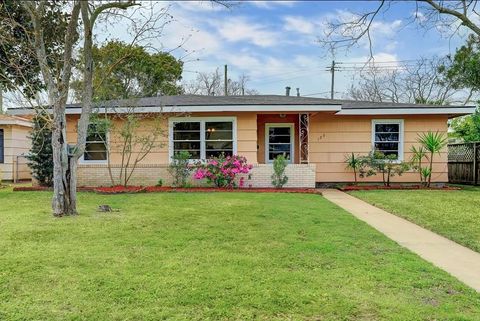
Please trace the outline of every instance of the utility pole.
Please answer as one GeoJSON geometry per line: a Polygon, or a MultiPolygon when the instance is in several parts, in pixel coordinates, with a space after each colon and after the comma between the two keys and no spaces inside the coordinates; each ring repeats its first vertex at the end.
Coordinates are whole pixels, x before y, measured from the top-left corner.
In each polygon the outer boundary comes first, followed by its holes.
{"type": "Polygon", "coordinates": [[[226,64],[224,67],[224,95],[227,96],[228,94],[228,67],[226,64]]]}
{"type": "Polygon", "coordinates": [[[335,70],[335,62],[336,61],[332,60],[331,69],[330,67],[331,77],[331,99],[334,99],[334,86],[335,70]]]}

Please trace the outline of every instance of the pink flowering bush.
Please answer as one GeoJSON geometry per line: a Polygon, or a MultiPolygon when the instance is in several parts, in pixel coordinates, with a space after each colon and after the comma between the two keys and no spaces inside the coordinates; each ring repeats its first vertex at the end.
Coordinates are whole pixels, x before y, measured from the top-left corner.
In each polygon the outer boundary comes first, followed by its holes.
{"type": "Polygon", "coordinates": [[[217,187],[227,187],[232,188],[237,187],[243,187],[245,184],[245,176],[240,177],[237,185],[237,176],[241,174],[249,174],[252,168],[252,164],[247,164],[247,161],[245,157],[236,155],[230,156],[223,156],[209,159],[204,163],[198,163],[192,178],[199,180],[206,179],[209,184],[213,184],[217,187]]]}

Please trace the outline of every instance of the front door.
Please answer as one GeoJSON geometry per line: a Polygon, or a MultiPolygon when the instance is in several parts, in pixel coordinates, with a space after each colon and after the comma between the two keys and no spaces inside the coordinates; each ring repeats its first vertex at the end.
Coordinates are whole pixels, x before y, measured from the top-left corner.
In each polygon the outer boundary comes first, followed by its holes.
{"type": "Polygon", "coordinates": [[[294,123],[267,123],[265,126],[266,133],[265,134],[265,159],[267,163],[272,163],[277,156],[282,155],[289,160],[289,163],[294,163],[294,123]]]}

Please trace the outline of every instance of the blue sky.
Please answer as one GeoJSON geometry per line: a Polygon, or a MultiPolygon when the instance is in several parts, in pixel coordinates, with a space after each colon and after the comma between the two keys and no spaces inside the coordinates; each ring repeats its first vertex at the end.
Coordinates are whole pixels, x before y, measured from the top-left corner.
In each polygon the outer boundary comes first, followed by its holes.
{"type": "MultiPolygon", "coordinates": [[[[186,59],[184,77],[187,81],[195,76],[195,72],[213,71],[227,63],[232,77],[242,73],[249,75],[251,79],[250,86],[266,94],[283,94],[285,86],[299,87],[303,95],[328,91],[330,87],[330,76],[326,69],[332,59],[330,52],[319,44],[317,39],[322,36],[326,28],[326,22],[337,19],[347,19],[351,15],[378,6],[378,2],[358,1],[267,1],[245,2],[228,9],[212,4],[208,1],[171,2],[169,11],[175,21],[166,29],[161,41],[164,48],[174,48],[182,38],[189,38],[181,49],[174,50],[173,54],[180,58],[189,53],[186,59]]],[[[464,41],[462,37],[446,37],[436,30],[427,31],[411,21],[415,11],[415,2],[401,2],[393,4],[391,9],[377,18],[372,32],[373,38],[373,51],[377,61],[397,61],[445,55],[454,52],[456,47],[464,41]]],[[[340,50],[335,53],[335,60],[341,62],[365,61],[369,55],[368,43],[364,41],[348,51],[340,50]]],[[[342,71],[337,73],[336,91],[343,92],[355,78],[354,72],[342,71]]]]}

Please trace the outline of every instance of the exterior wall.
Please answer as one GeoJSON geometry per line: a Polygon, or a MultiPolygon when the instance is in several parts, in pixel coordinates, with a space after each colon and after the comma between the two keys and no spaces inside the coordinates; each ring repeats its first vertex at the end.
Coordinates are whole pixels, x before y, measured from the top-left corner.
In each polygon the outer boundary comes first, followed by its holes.
{"type": "Polygon", "coordinates": [[[298,114],[286,114],[284,118],[282,118],[277,114],[257,114],[257,134],[258,146],[257,157],[258,163],[262,164],[266,164],[265,157],[265,123],[294,123],[294,163],[298,165],[300,157],[299,146],[299,118],[298,114]]]}
{"type": "MultiPolygon", "coordinates": [[[[315,165],[315,182],[353,182],[353,173],[347,170],[344,163],[346,156],[353,152],[357,154],[366,154],[372,149],[372,119],[404,119],[404,160],[411,159],[410,147],[415,144],[419,133],[429,131],[447,132],[447,115],[387,116],[337,116],[332,113],[317,113],[310,116],[309,142],[309,155],[310,163],[315,165]]],[[[279,118],[277,114],[268,115],[251,112],[225,113],[196,113],[188,115],[194,117],[234,116],[237,120],[237,153],[246,157],[251,164],[264,163],[264,125],[268,122],[274,122],[278,119],[282,122],[292,122],[296,123],[295,134],[295,157],[298,162],[298,114],[287,115],[287,118],[279,118]]],[[[166,169],[168,162],[168,120],[164,119],[165,134],[159,140],[162,146],[155,149],[140,163],[131,181],[131,185],[155,185],[160,177],[164,180],[164,184],[168,185],[170,179],[166,169]]],[[[85,164],[79,164],[79,185],[111,185],[105,165],[85,164]]],[[[447,152],[446,148],[439,155],[435,155],[432,182],[448,182],[447,163],[447,152]]],[[[252,183],[253,186],[270,186],[271,166],[265,165],[255,165],[254,172],[259,183],[252,183]]],[[[121,151],[118,139],[109,136],[112,152],[110,161],[115,172],[121,160],[121,151]]],[[[79,116],[67,116],[67,139],[69,143],[76,143],[76,124],[79,116]]],[[[393,178],[392,182],[419,182],[418,173],[408,172],[402,176],[393,178]]],[[[295,171],[288,174],[291,186],[298,186],[297,177],[302,177],[307,170],[301,166],[302,173],[295,171]]],[[[369,182],[378,182],[382,179],[378,175],[359,180],[369,182]]],[[[141,127],[141,131],[148,131],[151,125],[147,119],[141,127]]],[[[311,182],[307,178],[298,178],[305,187],[311,186],[311,182]]],[[[119,126],[120,122],[116,121],[115,125],[119,126]]]]}
{"type": "Polygon", "coordinates": [[[0,129],[4,129],[4,163],[0,165],[0,170],[2,173],[2,179],[4,180],[13,181],[14,179],[21,180],[31,179],[31,174],[24,157],[17,157],[28,153],[31,145],[28,135],[30,128],[16,125],[0,125],[0,129]],[[16,176],[18,172],[18,178],[16,176]]]}
{"type": "MultiPolygon", "coordinates": [[[[165,186],[171,185],[172,179],[168,172],[166,164],[150,164],[145,164],[137,166],[129,182],[129,185],[138,185],[147,186],[156,185],[160,178],[165,186]]],[[[87,165],[83,164],[78,166],[78,173],[77,178],[79,186],[108,186],[112,185],[108,166],[101,164],[91,164],[87,165]]],[[[286,171],[286,175],[290,178],[285,187],[290,188],[315,188],[315,164],[306,165],[302,164],[292,164],[287,166],[286,171]]],[[[272,165],[264,164],[255,164],[251,172],[251,180],[246,180],[245,187],[272,187],[271,180],[271,176],[273,173],[273,169],[272,165]]],[[[113,177],[119,177],[120,166],[112,166],[111,169],[113,177]]],[[[191,180],[191,185],[204,185],[204,182],[191,180]]]]}
{"type": "MultiPolygon", "coordinates": [[[[195,113],[187,115],[191,117],[236,117],[237,125],[237,153],[247,158],[250,163],[257,163],[257,136],[256,113],[195,113]]],[[[142,160],[142,164],[168,164],[169,160],[168,125],[168,120],[166,117],[162,121],[161,127],[164,132],[158,140],[155,148],[142,160]]],[[[114,134],[109,137],[111,152],[110,162],[114,165],[121,163],[122,148],[120,138],[114,134]]],[[[70,115],[67,119],[67,140],[69,144],[75,144],[77,137],[77,124],[79,117],[78,115],[70,115]]],[[[153,128],[153,119],[146,119],[141,126],[140,131],[145,133],[153,128]]],[[[121,120],[116,119],[113,126],[117,129],[121,126],[121,120]]],[[[178,115],[172,115],[172,116],[182,117],[178,115]]]]}
{"type": "MultiPolygon", "coordinates": [[[[309,142],[309,161],[316,164],[316,182],[350,182],[354,180],[353,173],[345,169],[345,159],[350,153],[363,154],[368,154],[372,147],[372,119],[404,119],[404,160],[408,161],[411,157],[410,149],[412,145],[417,145],[418,134],[428,131],[436,131],[447,133],[447,123],[448,117],[444,115],[390,116],[340,116],[332,114],[320,113],[310,117],[309,142]]],[[[447,157],[447,147],[441,153],[434,156],[434,161],[432,181],[437,182],[448,182],[447,157]]],[[[399,177],[393,177],[392,182],[419,182],[419,177],[417,172],[408,172],[399,177]]],[[[377,175],[359,180],[369,182],[382,181],[381,177],[377,175]]]]}

